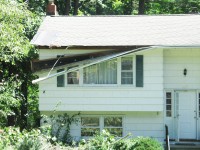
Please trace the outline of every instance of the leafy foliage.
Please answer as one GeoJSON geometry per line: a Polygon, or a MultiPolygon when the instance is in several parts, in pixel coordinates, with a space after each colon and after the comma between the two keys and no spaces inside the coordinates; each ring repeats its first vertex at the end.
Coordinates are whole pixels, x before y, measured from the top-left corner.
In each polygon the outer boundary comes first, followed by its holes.
{"type": "MultiPolygon", "coordinates": [[[[10,81],[4,82],[4,86],[0,86],[0,119],[0,127],[3,127],[7,125],[7,120],[8,116],[16,115],[17,112],[19,112],[20,104],[20,97],[16,91],[18,90],[14,90],[12,89],[17,89],[19,87],[17,78],[12,78],[8,80],[10,81]]],[[[16,119],[18,119],[17,117],[16,119]]]]}
{"type": "MultiPolygon", "coordinates": [[[[4,120],[4,124],[6,124],[6,119],[1,119],[7,116],[11,113],[21,120],[16,125],[23,124],[22,128],[26,127],[26,117],[28,116],[27,111],[28,101],[28,97],[31,98],[31,96],[29,96],[28,89],[36,87],[31,84],[31,80],[36,77],[31,74],[30,60],[37,57],[37,51],[30,43],[30,39],[32,39],[41,21],[41,18],[27,9],[27,5],[24,3],[20,3],[15,0],[0,0],[1,5],[0,6],[0,42],[0,69],[3,74],[4,81],[3,85],[0,90],[0,94],[1,98],[0,103],[0,107],[5,107],[2,110],[3,116],[0,117],[0,120],[4,120]]],[[[32,102],[35,101],[37,104],[37,98],[33,100],[29,100],[32,102]]],[[[30,94],[36,94],[38,93],[30,92],[30,94]]]]}
{"type": "Polygon", "coordinates": [[[200,10],[200,0],[161,0],[149,0],[146,7],[146,14],[183,14],[198,13],[200,10]]]}
{"type": "Polygon", "coordinates": [[[105,130],[103,130],[99,135],[99,133],[97,134],[87,142],[84,140],[83,139],[80,143],[81,146],[82,144],[85,149],[94,150],[163,150],[161,143],[160,143],[154,139],[148,137],[144,137],[130,138],[130,135],[128,135],[122,138],[118,139],[107,131],[105,130]]]}
{"type": "Polygon", "coordinates": [[[30,50],[33,50],[33,46],[30,44],[29,39],[31,39],[35,33],[37,28],[40,21],[39,17],[38,17],[29,11],[27,9],[25,5],[21,3],[17,3],[16,1],[10,0],[0,0],[1,5],[0,6],[0,19],[1,23],[0,30],[0,42],[1,40],[0,47],[0,61],[2,62],[6,62],[14,64],[16,64],[16,61],[23,61],[23,58],[28,56],[30,50]]]}
{"type": "Polygon", "coordinates": [[[51,142],[52,143],[60,142],[64,144],[72,144],[73,140],[73,139],[70,134],[70,127],[72,123],[78,123],[79,119],[76,117],[80,115],[80,113],[72,115],[72,116],[66,113],[62,115],[61,114],[57,115],[55,113],[49,117],[45,116],[43,116],[42,123],[43,124],[41,128],[42,133],[47,136],[47,137],[51,142]]]}
{"type": "Polygon", "coordinates": [[[14,128],[10,127],[8,128],[4,128],[4,130],[1,130],[0,137],[0,150],[9,149],[13,150],[11,149],[30,150],[39,150],[42,144],[39,139],[40,133],[40,131],[38,130],[33,130],[29,131],[23,130],[23,132],[20,132],[19,128],[14,128]]]}

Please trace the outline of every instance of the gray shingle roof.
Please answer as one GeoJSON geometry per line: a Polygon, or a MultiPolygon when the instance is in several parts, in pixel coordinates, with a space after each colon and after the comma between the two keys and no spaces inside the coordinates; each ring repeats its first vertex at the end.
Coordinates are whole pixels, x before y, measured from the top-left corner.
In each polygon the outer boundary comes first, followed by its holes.
{"type": "Polygon", "coordinates": [[[141,45],[143,46],[148,45],[152,45],[177,46],[200,46],[200,15],[165,15],[163,16],[109,16],[75,17],[57,16],[59,17],[46,17],[40,27],[37,33],[31,42],[33,44],[39,46],[125,46],[141,45]]]}

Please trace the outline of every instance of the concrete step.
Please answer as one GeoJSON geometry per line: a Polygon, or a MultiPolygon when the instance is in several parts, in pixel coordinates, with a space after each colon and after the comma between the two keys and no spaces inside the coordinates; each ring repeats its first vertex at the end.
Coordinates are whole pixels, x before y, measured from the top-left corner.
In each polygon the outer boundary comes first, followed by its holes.
{"type": "MultiPolygon", "coordinates": [[[[176,143],[171,144],[173,143],[170,143],[170,150],[200,150],[200,144],[198,141],[197,143],[193,142],[174,142],[176,143]]],[[[165,148],[166,150],[166,147],[165,148]]]]}

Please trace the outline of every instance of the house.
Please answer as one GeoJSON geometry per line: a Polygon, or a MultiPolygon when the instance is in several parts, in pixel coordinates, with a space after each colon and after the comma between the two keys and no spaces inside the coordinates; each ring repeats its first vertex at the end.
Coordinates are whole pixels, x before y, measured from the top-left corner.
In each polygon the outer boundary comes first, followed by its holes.
{"type": "Polygon", "coordinates": [[[32,82],[39,84],[39,109],[43,115],[50,115],[55,108],[57,112],[61,114],[66,112],[69,114],[81,113],[80,117],[81,121],[77,124],[73,124],[71,128],[71,135],[76,139],[85,138],[93,135],[95,131],[101,130],[105,128],[118,136],[124,136],[131,132],[135,136],[148,136],[156,138],[163,142],[165,138],[165,123],[169,128],[169,135],[170,139],[178,140],[200,140],[200,51],[200,15],[162,15],[158,16],[95,16],[83,17],[49,16],[45,18],[31,43],[39,48],[39,60],[33,62],[33,68],[40,78],[32,82]]]}

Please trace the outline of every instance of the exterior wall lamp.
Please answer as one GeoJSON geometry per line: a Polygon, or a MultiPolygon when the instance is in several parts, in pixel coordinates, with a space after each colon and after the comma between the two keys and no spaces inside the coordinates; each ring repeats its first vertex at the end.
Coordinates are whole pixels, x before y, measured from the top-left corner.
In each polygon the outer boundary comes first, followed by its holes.
{"type": "Polygon", "coordinates": [[[187,75],[187,71],[186,67],[183,71],[183,75],[186,76],[187,75]]]}

